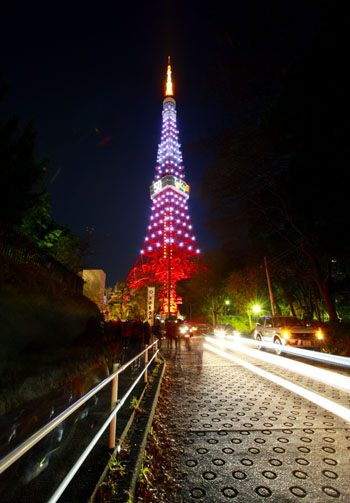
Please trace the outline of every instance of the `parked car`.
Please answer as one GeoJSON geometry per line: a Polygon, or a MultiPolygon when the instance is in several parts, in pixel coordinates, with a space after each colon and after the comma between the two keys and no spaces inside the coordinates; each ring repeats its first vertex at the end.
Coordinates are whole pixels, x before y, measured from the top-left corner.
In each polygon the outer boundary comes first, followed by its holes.
{"type": "MultiPolygon", "coordinates": [[[[255,340],[260,341],[270,342],[284,346],[300,347],[314,349],[319,349],[323,336],[322,331],[295,317],[289,316],[261,316],[255,326],[254,333],[255,340]]],[[[282,348],[275,351],[279,354],[282,352],[282,348]]]]}

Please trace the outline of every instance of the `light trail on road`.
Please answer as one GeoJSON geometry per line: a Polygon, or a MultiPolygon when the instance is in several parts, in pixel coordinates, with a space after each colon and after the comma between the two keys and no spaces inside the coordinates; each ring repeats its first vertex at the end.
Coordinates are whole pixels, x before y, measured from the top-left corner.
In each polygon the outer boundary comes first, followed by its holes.
{"type": "Polygon", "coordinates": [[[236,341],[228,341],[224,339],[215,339],[206,337],[206,341],[218,345],[219,347],[243,353],[254,358],[279,366],[300,374],[317,380],[344,390],[350,392],[350,377],[329,370],[323,369],[300,362],[284,358],[279,356],[249,348],[244,345],[240,344],[240,338],[236,341]]]}
{"type": "Polygon", "coordinates": [[[319,395],[296,384],[273,374],[262,369],[237,357],[230,353],[208,343],[214,343],[218,346],[225,347],[223,340],[214,341],[206,337],[207,342],[204,344],[204,348],[217,354],[238,364],[278,385],[283,387],[309,400],[327,410],[347,421],[350,422],[350,410],[326,398],[319,395]]]}
{"type": "Polygon", "coordinates": [[[350,358],[343,356],[324,353],[318,351],[285,345],[280,345],[263,341],[258,341],[254,339],[249,339],[245,337],[236,336],[232,336],[228,335],[227,339],[242,343],[243,344],[247,344],[255,346],[260,346],[265,349],[278,350],[297,356],[313,360],[343,367],[350,369],[350,358]]]}

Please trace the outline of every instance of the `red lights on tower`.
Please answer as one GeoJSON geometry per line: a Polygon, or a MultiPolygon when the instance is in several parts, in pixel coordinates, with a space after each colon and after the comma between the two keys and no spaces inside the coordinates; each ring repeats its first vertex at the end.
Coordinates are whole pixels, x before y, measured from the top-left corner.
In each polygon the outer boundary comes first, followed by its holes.
{"type": "Polygon", "coordinates": [[[139,256],[133,268],[130,272],[126,280],[131,288],[139,288],[150,283],[157,283],[161,285],[159,296],[161,303],[161,309],[163,317],[176,315],[178,300],[175,289],[177,281],[191,277],[198,268],[199,251],[190,220],[188,206],[190,187],[185,181],[184,170],[176,120],[176,102],[173,95],[170,60],[169,56],[167,71],[167,79],[165,97],[163,101],[161,139],[158,149],[154,180],[150,187],[150,195],[152,202],[150,221],[143,245],[139,256]]]}

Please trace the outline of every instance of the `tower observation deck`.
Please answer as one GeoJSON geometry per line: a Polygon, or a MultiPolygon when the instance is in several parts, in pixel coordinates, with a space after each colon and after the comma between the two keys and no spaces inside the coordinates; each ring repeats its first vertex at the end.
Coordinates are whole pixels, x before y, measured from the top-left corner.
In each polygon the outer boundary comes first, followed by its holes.
{"type": "Polygon", "coordinates": [[[159,144],[154,178],[150,188],[150,197],[152,202],[150,219],[143,245],[138,258],[126,281],[131,288],[139,288],[145,285],[154,284],[160,285],[158,294],[161,301],[161,312],[164,317],[177,315],[179,299],[176,294],[176,283],[182,279],[189,278],[197,271],[200,252],[196,242],[189,216],[188,203],[191,187],[186,183],[177,122],[176,102],[173,95],[172,74],[169,56],[168,60],[166,90],[163,102],[161,140],[159,144]]]}

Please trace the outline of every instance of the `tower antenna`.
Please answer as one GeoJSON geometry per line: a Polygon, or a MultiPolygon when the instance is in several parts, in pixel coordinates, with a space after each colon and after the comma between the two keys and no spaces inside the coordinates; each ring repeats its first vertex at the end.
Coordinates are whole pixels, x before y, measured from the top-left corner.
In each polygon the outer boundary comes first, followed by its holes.
{"type": "Polygon", "coordinates": [[[171,71],[170,56],[168,56],[167,76],[166,89],[166,96],[173,96],[173,89],[171,75],[172,72],[171,71]]]}

